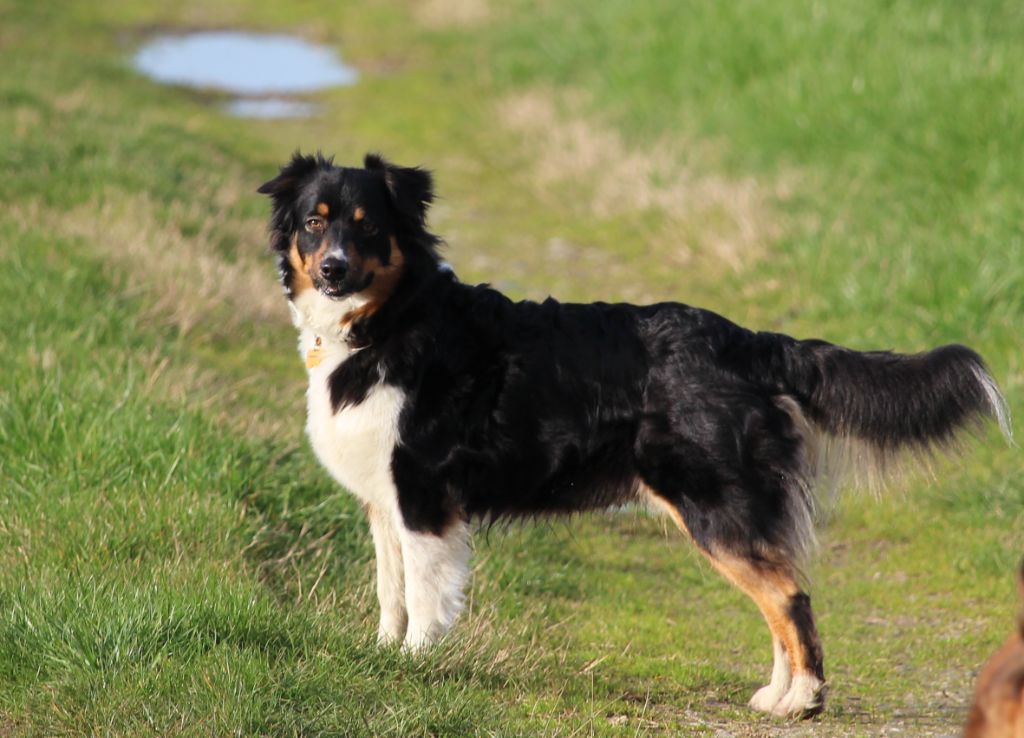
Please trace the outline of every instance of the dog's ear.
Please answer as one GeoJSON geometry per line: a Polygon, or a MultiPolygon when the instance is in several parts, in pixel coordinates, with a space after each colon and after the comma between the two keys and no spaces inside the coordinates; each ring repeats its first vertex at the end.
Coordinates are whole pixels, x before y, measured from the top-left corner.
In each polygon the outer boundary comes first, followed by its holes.
{"type": "Polygon", "coordinates": [[[381,172],[395,208],[402,214],[413,219],[420,225],[425,224],[427,209],[434,199],[432,174],[427,170],[416,167],[401,167],[390,163],[378,154],[368,153],[364,160],[364,166],[368,170],[381,172]]]}
{"type": "Polygon", "coordinates": [[[266,182],[258,188],[257,192],[271,196],[273,202],[270,226],[271,238],[271,250],[282,251],[287,249],[289,241],[296,228],[294,220],[293,206],[300,187],[317,169],[331,166],[331,160],[319,155],[303,155],[297,151],[293,156],[290,162],[282,167],[278,176],[266,182]]]}
{"type": "Polygon", "coordinates": [[[283,166],[277,176],[261,185],[257,190],[258,193],[269,195],[276,200],[284,200],[292,198],[303,180],[320,167],[322,162],[329,164],[322,156],[303,155],[297,151],[293,156],[290,162],[283,166]]]}

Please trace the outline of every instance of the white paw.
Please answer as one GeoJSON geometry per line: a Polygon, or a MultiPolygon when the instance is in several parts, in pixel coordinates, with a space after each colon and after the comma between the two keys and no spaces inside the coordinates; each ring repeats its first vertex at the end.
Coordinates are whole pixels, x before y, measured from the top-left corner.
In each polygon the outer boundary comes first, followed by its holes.
{"type": "Polygon", "coordinates": [[[775,684],[773,683],[760,688],[752,697],[748,703],[751,708],[762,712],[771,713],[786,693],[788,685],[787,683],[775,684]]]}
{"type": "Polygon", "coordinates": [[[800,674],[795,677],[789,690],[775,706],[771,711],[776,715],[786,717],[800,718],[809,717],[818,713],[823,709],[825,696],[827,689],[823,681],[809,674],[800,674]]]}
{"type": "Polygon", "coordinates": [[[404,653],[413,655],[423,653],[431,645],[430,642],[406,638],[402,643],[401,650],[404,653]]]}
{"type": "Polygon", "coordinates": [[[403,641],[402,650],[408,653],[420,653],[426,650],[439,640],[445,630],[437,624],[432,624],[426,627],[418,627],[411,625],[408,630],[403,641]]]}
{"type": "Polygon", "coordinates": [[[404,619],[397,620],[382,618],[378,629],[377,640],[378,644],[383,646],[393,644],[402,641],[406,634],[406,623],[404,619]]]}
{"type": "Polygon", "coordinates": [[[381,606],[378,631],[378,644],[388,644],[403,641],[407,634],[408,628],[408,616],[404,607],[387,607],[381,606]]]}

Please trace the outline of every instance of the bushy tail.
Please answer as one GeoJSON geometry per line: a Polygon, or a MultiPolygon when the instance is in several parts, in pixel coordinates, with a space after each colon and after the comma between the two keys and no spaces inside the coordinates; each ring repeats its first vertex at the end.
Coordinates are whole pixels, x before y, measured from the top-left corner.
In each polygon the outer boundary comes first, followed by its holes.
{"type": "Polygon", "coordinates": [[[820,341],[801,341],[780,339],[775,368],[780,388],[796,400],[810,424],[823,438],[824,463],[841,464],[861,478],[869,471],[868,481],[874,482],[877,472],[885,472],[891,461],[905,452],[921,457],[953,446],[961,431],[978,430],[988,418],[996,419],[1007,441],[1012,441],[1009,409],[980,355],[963,345],[949,345],[911,356],[888,352],[858,352],[820,341]]]}

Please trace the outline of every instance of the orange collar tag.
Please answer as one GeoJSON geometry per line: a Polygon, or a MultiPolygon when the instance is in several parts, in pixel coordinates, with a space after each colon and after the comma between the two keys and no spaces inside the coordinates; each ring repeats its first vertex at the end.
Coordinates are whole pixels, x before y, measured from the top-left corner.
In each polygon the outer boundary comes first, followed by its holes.
{"type": "Polygon", "coordinates": [[[320,347],[322,342],[320,337],[316,337],[315,342],[315,347],[309,350],[306,355],[305,362],[308,369],[316,368],[323,360],[323,349],[320,347]]]}
{"type": "Polygon", "coordinates": [[[312,369],[319,365],[323,359],[323,350],[319,348],[314,348],[307,352],[305,363],[307,368],[312,369]]]}

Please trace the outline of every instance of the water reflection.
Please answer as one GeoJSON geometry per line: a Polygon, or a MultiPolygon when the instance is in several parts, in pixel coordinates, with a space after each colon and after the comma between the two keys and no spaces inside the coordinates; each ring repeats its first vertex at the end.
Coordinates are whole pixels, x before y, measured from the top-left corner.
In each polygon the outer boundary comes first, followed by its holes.
{"type": "Polygon", "coordinates": [[[334,50],[285,35],[222,31],[205,31],[182,35],[166,35],[155,38],[143,46],[134,57],[135,67],[142,73],[159,82],[231,93],[240,96],[225,107],[232,114],[244,117],[302,117],[315,113],[315,106],[279,96],[289,94],[304,94],[331,87],[354,84],[358,76],[356,70],[341,62],[334,50]]]}

